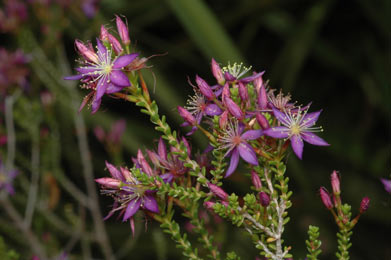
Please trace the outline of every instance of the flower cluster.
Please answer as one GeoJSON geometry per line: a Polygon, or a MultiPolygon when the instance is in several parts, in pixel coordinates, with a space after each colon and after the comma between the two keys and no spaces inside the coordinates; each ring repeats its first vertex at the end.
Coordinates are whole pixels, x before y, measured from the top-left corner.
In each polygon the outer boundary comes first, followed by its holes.
{"type": "Polygon", "coordinates": [[[92,113],[94,113],[99,109],[103,95],[119,92],[126,87],[132,86],[126,73],[135,70],[135,66],[139,66],[136,61],[138,53],[130,53],[130,41],[127,27],[118,15],[116,18],[118,32],[121,39],[121,42],[114,36],[103,26],[101,28],[101,34],[99,39],[96,39],[97,46],[95,51],[91,43],[85,44],[79,40],[75,40],[75,45],[81,56],[80,63],[80,67],[76,68],[78,74],[73,76],[65,77],[66,80],[80,80],[83,88],[92,90],[85,98],[82,103],[80,110],[92,99],[92,113]]]}
{"type": "Polygon", "coordinates": [[[192,134],[198,128],[204,131],[202,125],[213,125],[214,117],[218,118],[220,124],[211,130],[217,139],[216,149],[224,149],[226,157],[230,157],[230,165],[227,170],[226,177],[230,176],[236,169],[240,158],[252,165],[258,166],[257,154],[261,156],[267,156],[268,151],[275,151],[285,146],[271,138],[283,139],[285,143],[290,142],[295,154],[301,159],[304,145],[304,141],[314,145],[325,146],[330,145],[314,133],[321,132],[323,128],[314,126],[319,116],[321,111],[308,113],[310,105],[304,107],[298,106],[290,101],[290,95],[284,96],[281,92],[276,96],[274,90],[269,88],[263,78],[264,72],[256,73],[246,77],[251,68],[247,68],[240,64],[234,64],[221,68],[216,61],[212,58],[211,68],[216,81],[215,85],[210,85],[200,77],[196,75],[196,86],[190,83],[194,87],[195,95],[189,99],[186,107],[178,107],[179,113],[185,121],[184,126],[191,125],[193,129],[187,134],[192,134]]]}

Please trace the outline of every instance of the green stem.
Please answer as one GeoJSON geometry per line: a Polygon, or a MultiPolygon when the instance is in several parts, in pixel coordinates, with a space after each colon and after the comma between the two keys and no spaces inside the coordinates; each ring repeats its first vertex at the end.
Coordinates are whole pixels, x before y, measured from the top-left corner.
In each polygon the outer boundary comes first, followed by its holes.
{"type": "Polygon", "coordinates": [[[340,260],[348,260],[350,259],[349,255],[349,251],[348,251],[352,244],[350,242],[350,238],[353,232],[347,227],[344,227],[340,229],[341,230],[337,233],[338,241],[338,250],[339,250],[336,254],[337,258],[340,260]]]}

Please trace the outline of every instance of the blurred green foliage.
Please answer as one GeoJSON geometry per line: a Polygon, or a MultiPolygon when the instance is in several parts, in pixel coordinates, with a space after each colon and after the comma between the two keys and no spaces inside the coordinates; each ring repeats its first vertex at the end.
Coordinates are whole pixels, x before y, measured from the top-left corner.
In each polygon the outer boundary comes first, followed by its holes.
{"type": "MultiPolygon", "coordinates": [[[[330,215],[323,206],[317,193],[319,186],[329,187],[329,176],[334,169],[339,170],[342,177],[342,199],[353,205],[353,212],[357,212],[363,195],[371,198],[371,207],[361,219],[353,234],[351,259],[391,259],[389,239],[391,227],[391,197],[384,190],[378,178],[391,178],[390,160],[391,156],[390,127],[391,112],[390,63],[390,1],[336,1],[330,0],[312,1],[244,0],[240,1],[156,0],[111,1],[101,0],[98,14],[92,19],[85,18],[82,13],[68,14],[52,6],[48,20],[38,17],[15,33],[19,46],[31,55],[31,90],[28,96],[20,99],[15,112],[16,128],[28,130],[17,136],[16,166],[26,173],[16,186],[20,192],[13,198],[22,211],[23,197],[30,174],[30,151],[32,137],[40,130],[41,178],[40,201],[47,201],[37,206],[39,215],[34,218],[33,226],[39,236],[48,235],[47,241],[60,252],[70,246],[70,257],[89,257],[82,249],[92,241],[93,237],[85,237],[75,246],[68,241],[67,225],[92,232],[91,216],[72,198],[72,191],[85,191],[80,154],[75,133],[75,114],[85,92],[77,89],[75,84],[63,81],[62,76],[71,74],[76,56],[73,46],[74,39],[89,40],[98,36],[100,24],[109,24],[116,13],[127,17],[133,45],[146,57],[162,53],[148,62],[152,67],[144,73],[163,114],[168,115],[168,121],[180,129],[175,107],[184,104],[192,89],[187,82],[187,77],[193,80],[196,73],[211,82],[210,61],[213,56],[220,63],[242,61],[259,71],[266,70],[265,78],[270,80],[270,87],[292,93],[292,99],[304,104],[312,102],[312,110],[324,109],[320,121],[325,130],[321,136],[331,144],[330,148],[305,147],[303,162],[291,155],[288,159],[288,173],[294,193],[290,210],[291,222],[287,225],[286,239],[297,259],[304,259],[307,229],[310,224],[320,227],[321,259],[333,259],[336,248],[335,234],[337,230],[330,215]],[[41,105],[39,94],[44,88],[53,93],[55,100],[53,105],[47,109],[41,105]],[[62,192],[50,212],[46,208],[58,188],[62,192]],[[65,219],[59,224],[53,213],[65,219]],[[42,137],[42,129],[48,129],[49,134],[42,137]],[[47,33],[42,33],[42,24],[48,27],[47,33]],[[66,175],[72,184],[64,185],[66,175]],[[55,185],[47,185],[53,177],[55,185]],[[36,109],[45,112],[40,116],[36,109]]],[[[87,109],[81,112],[86,124],[94,177],[105,177],[104,160],[114,161],[120,165],[129,165],[138,148],[146,148],[155,145],[158,137],[148,119],[129,103],[104,98],[101,110],[95,115],[90,115],[87,109]],[[118,118],[126,118],[127,128],[122,140],[122,154],[114,156],[93,135],[93,128],[99,125],[107,130],[118,118]]],[[[127,224],[111,219],[105,222],[113,250],[118,258],[145,259],[180,259],[180,253],[174,249],[174,243],[158,229],[155,223],[148,223],[148,229],[144,232],[145,219],[138,220],[134,239],[127,224]]],[[[255,259],[256,253],[248,236],[228,226],[221,225],[216,236],[223,252],[235,250],[242,259],[255,259]]],[[[29,249],[7,224],[6,216],[0,213],[0,234],[6,238],[7,246],[14,249],[24,256],[31,256],[29,249]]],[[[247,187],[245,175],[238,173],[227,180],[231,189],[239,192],[247,187]]],[[[196,134],[192,139],[194,149],[203,149],[206,143],[202,136],[196,134]]],[[[102,252],[97,244],[92,244],[92,257],[102,258],[102,252]]],[[[100,197],[101,212],[108,212],[109,200],[100,197]]],[[[6,35],[0,35],[3,45],[13,47],[6,35]]]]}

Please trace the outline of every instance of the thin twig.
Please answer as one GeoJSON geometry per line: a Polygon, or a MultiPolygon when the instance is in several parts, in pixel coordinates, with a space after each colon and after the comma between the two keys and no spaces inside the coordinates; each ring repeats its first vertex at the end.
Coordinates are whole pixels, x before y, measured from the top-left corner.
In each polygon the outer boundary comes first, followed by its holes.
{"type": "MultiPolygon", "coordinates": [[[[34,234],[25,223],[20,215],[9,200],[7,196],[0,196],[0,202],[2,206],[2,207],[6,212],[8,216],[12,219],[18,229],[20,229],[24,236],[27,240],[30,247],[34,253],[35,254],[41,259],[47,259],[47,257],[42,245],[34,234]]],[[[5,195],[4,193],[0,195],[5,195]]]]}
{"type": "Polygon", "coordinates": [[[25,212],[25,223],[27,227],[30,227],[32,220],[36,204],[38,191],[39,181],[39,165],[40,161],[39,134],[37,126],[33,126],[32,133],[32,143],[31,166],[31,175],[32,173],[29,191],[28,193],[27,204],[25,212]]]}

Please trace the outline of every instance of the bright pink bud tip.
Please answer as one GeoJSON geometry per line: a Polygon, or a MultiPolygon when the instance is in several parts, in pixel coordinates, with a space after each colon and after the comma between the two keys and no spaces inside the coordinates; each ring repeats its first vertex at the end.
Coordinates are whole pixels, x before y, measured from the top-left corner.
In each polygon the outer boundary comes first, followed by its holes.
{"type": "Polygon", "coordinates": [[[331,209],[333,208],[333,204],[331,200],[330,196],[327,190],[323,187],[321,187],[319,191],[320,192],[320,196],[323,203],[327,209],[331,209]]]}
{"type": "Polygon", "coordinates": [[[122,41],[125,45],[129,45],[130,43],[129,34],[128,29],[126,25],[119,16],[116,16],[116,23],[118,32],[122,41]]]}
{"type": "Polygon", "coordinates": [[[120,187],[121,181],[119,181],[119,180],[107,177],[103,177],[105,178],[101,178],[95,179],[96,182],[104,186],[109,188],[113,188],[116,189],[120,187]]]}
{"type": "Polygon", "coordinates": [[[213,206],[215,205],[215,202],[209,201],[205,202],[204,201],[204,206],[208,209],[213,210],[213,206]]]}
{"type": "Polygon", "coordinates": [[[361,202],[359,211],[360,211],[361,214],[368,210],[370,202],[370,199],[368,197],[364,197],[361,202]]]}
{"type": "Polygon", "coordinates": [[[331,183],[334,195],[335,194],[340,194],[341,190],[340,192],[340,180],[338,172],[334,170],[331,175],[331,183]]]}
{"type": "Polygon", "coordinates": [[[269,128],[270,126],[268,121],[262,113],[257,113],[256,116],[257,121],[259,125],[260,125],[263,130],[264,128],[264,130],[269,128]]]}
{"type": "Polygon", "coordinates": [[[227,201],[228,199],[228,195],[223,189],[218,186],[211,183],[208,183],[208,186],[211,192],[215,195],[223,200],[227,201]]]}
{"type": "Polygon", "coordinates": [[[102,25],[101,28],[100,35],[100,39],[105,42],[107,42],[109,40],[108,37],[109,34],[106,28],[102,25]]]}
{"type": "Polygon", "coordinates": [[[187,110],[180,106],[177,107],[177,108],[180,115],[183,119],[191,125],[193,125],[193,126],[197,124],[196,120],[192,114],[188,111],[187,110]]]}
{"type": "Polygon", "coordinates": [[[255,171],[251,171],[251,176],[252,182],[253,184],[256,189],[260,189],[262,186],[261,180],[260,179],[258,175],[255,171]]]}
{"type": "Polygon", "coordinates": [[[267,193],[263,192],[261,192],[258,194],[260,201],[260,202],[263,207],[267,207],[270,203],[270,197],[267,193]]]}
{"type": "Polygon", "coordinates": [[[77,49],[84,58],[91,62],[98,63],[98,57],[94,51],[89,49],[88,47],[83,44],[80,40],[75,40],[75,45],[77,49]]]}
{"type": "Polygon", "coordinates": [[[211,88],[207,83],[207,82],[197,75],[196,76],[196,81],[197,85],[199,88],[201,92],[207,99],[211,100],[215,98],[215,96],[211,88]]]}
{"type": "Polygon", "coordinates": [[[225,81],[225,79],[221,69],[218,63],[212,58],[211,66],[212,68],[212,72],[219,85],[224,85],[225,81]]]}

